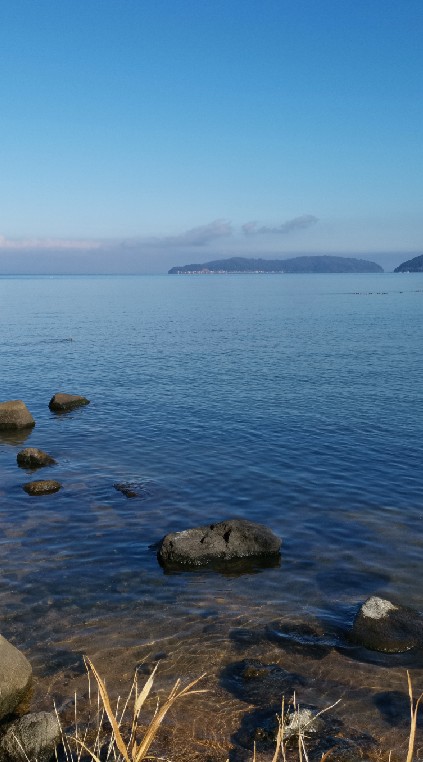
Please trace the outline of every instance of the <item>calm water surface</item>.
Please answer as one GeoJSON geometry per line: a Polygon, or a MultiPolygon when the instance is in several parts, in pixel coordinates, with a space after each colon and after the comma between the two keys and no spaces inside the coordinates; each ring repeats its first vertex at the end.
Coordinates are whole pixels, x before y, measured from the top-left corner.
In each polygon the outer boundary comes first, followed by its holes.
{"type": "Polygon", "coordinates": [[[225,676],[233,663],[249,657],[280,665],[303,676],[302,699],[322,707],[341,697],[337,713],[391,745],[406,734],[407,717],[398,712],[405,689],[405,666],[412,667],[417,688],[423,688],[423,655],[385,657],[348,648],[346,634],[359,604],[370,594],[383,594],[423,610],[421,587],[423,540],[423,356],[422,349],[423,275],[372,274],[368,275],[274,276],[6,277],[0,278],[0,399],[24,399],[38,423],[28,436],[0,438],[0,631],[28,654],[37,676],[36,707],[50,708],[53,697],[64,707],[83,679],[82,654],[89,654],[117,691],[141,661],[146,671],[160,658],[160,686],[166,688],[176,676],[193,677],[206,670],[209,693],[198,699],[174,721],[185,724],[191,750],[209,748],[222,755],[252,703],[235,694],[225,676]],[[231,517],[243,517],[268,524],[284,540],[280,567],[241,575],[206,572],[165,574],[157,564],[154,545],[167,532],[231,517]],[[45,477],[46,470],[35,476],[16,467],[16,454],[23,445],[44,448],[59,461],[47,474],[63,483],[61,493],[32,499],[22,491],[24,481],[45,477]],[[50,396],[59,391],[82,393],[92,404],[62,417],[48,410],[50,396]],[[326,645],[323,650],[292,636],[278,641],[267,633],[311,625],[326,645]],[[115,481],[136,484],[140,497],[129,499],[114,489],[115,481]]]}

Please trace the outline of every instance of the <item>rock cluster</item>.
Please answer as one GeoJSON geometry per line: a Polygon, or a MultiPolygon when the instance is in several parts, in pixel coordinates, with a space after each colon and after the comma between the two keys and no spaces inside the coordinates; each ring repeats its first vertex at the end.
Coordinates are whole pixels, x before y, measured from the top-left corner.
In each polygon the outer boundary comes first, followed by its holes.
{"type": "Polygon", "coordinates": [[[27,714],[13,720],[12,715],[27,696],[32,682],[32,668],[25,656],[0,634],[0,762],[24,762],[29,759],[41,762],[47,762],[53,755],[56,747],[60,740],[60,730],[58,722],[54,714],[44,712],[27,714]]]}
{"type": "MultiPolygon", "coordinates": [[[[0,403],[0,431],[13,432],[35,427],[35,421],[24,402],[20,400],[11,400],[0,403]]],[[[30,447],[22,450],[17,454],[17,463],[21,468],[34,469],[57,464],[55,459],[47,453],[37,448],[30,447]]],[[[50,409],[56,412],[65,412],[77,407],[89,404],[89,400],[83,396],[58,393],[51,398],[49,405],[50,409]]],[[[22,485],[23,489],[31,496],[45,495],[56,492],[63,486],[56,480],[35,480],[22,485]]]]}

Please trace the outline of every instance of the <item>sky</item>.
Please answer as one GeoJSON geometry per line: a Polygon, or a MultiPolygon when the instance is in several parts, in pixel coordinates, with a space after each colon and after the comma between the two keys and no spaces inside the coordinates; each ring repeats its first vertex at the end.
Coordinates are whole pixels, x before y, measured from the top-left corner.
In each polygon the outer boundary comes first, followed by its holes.
{"type": "Polygon", "coordinates": [[[1,0],[0,13],[0,273],[166,272],[170,267],[232,256],[283,258],[303,254],[333,254],[371,258],[388,270],[423,251],[423,0],[139,0],[1,0]]]}

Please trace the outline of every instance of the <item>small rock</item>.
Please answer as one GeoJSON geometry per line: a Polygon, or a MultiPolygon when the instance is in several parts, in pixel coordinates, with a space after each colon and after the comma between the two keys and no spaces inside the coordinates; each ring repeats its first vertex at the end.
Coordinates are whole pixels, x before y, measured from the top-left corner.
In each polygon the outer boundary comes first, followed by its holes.
{"type": "Polygon", "coordinates": [[[91,402],[87,398],[77,395],[72,395],[63,393],[59,393],[54,395],[51,399],[49,403],[49,407],[51,411],[58,412],[65,412],[81,406],[87,405],[91,402]]]}
{"type": "Polygon", "coordinates": [[[8,724],[4,733],[0,737],[0,762],[26,762],[31,759],[40,762],[48,762],[54,754],[56,748],[61,738],[60,726],[54,713],[40,712],[28,714],[8,724]]]}
{"type": "Polygon", "coordinates": [[[304,679],[298,674],[286,670],[276,663],[267,664],[257,659],[247,659],[228,664],[221,673],[221,683],[225,690],[246,703],[260,707],[280,706],[282,696],[290,696],[304,684],[304,679]]]}
{"type": "Polygon", "coordinates": [[[13,712],[25,697],[30,687],[32,676],[32,669],[30,664],[22,652],[0,635],[0,719],[13,712]]]}
{"type": "Polygon", "coordinates": [[[412,609],[372,595],[360,608],[355,618],[352,629],[351,637],[354,642],[371,650],[389,653],[401,653],[423,644],[423,621],[419,613],[412,609]]]}
{"type": "Polygon", "coordinates": [[[300,708],[296,710],[292,709],[285,717],[284,734],[284,738],[287,740],[294,736],[298,736],[300,733],[305,736],[311,734],[317,734],[323,730],[324,726],[324,721],[309,709],[305,708],[300,708]]]}
{"type": "Polygon", "coordinates": [[[137,497],[139,493],[131,484],[125,483],[114,483],[114,488],[128,498],[132,498],[137,497]]]}
{"type": "Polygon", "coordinates": [[[246,520],[234,519],[169,534],[163,538],[158,553],[158,560],[164,565],[169,564],[199,566],[215,561],[228,561],[250,557],[259,558],[273,558],[279,554],[281,542],[267,527],[246,520]]]}
{"type": "Polygon", "coordinates": [[[35,422],[31,414],[23,401],[19,400],[13,400],[0,403],[0,430],[13,430],[25,428],[29,428],[35,426],[35,422]]]}
{"type": "Polygon", "coordinates": [[[56,492],[61,489],[62,485],[58,482],[54,480],[36,480],[23,485],[23,489],[31,496],[35,496],[48,494],[56,492]]]}
{"type": "Polygon", "coordinates": [[[20,467],[25,468],[34,469],[55,464],[56,462],[54,458],[53,458],[45,452],[36,448],[26,448],[17,454],[17,462],[20,467]]]}

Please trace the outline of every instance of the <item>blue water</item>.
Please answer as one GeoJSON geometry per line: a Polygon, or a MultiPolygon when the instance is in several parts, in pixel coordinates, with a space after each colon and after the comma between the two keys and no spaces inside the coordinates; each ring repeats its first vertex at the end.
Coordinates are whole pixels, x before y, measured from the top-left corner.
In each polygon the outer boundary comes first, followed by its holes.
{"type": "MultiPolygon", "coordinates": [[[[0,279],[0,400],[23,398],[37,422],[29,436],[0,438],[0,631],[27,652],[47,693],[60,693],[55,673],[76,680],[82,652],[92,654],[106,671],[115,658],[118,672],[131,671],[137,660],[162,655],[164,674],[199,675],[206,659],[215,678],[234,653],[234,632],[260,632],[268,620],[317,621],[335,638],[347,631],[359,603],[372,593],[390,596],[423,610],[420,582],[423,552],[423,355],[422,351],[423,275],[368,274],[364,275],[57,277],[4,277],[0,279]],[[152,546],[167,532],[229,517],[243,517],[268,524],[283,540],[281,566],[252,574],[223,576],[212,572],[163,574],[152,546]],[[45,449],[59,461],[47,474],[64,484],[60,493],[31,499],[21,488],[26,480],[45,477],[46,470],[33,475],[16,467],[16,454],[25,445],[45,449]],[[92,403],[63,417],[49,412],[48,403],[53,392],[83,393],[92,403]],[[129,499],[114,489],[115,481],[136,484],[140,497],[129,499]]],[[[311,659],[309,667],[321,689],[330,674],[331,691],[357,681],[364,689],[376,668],[338,654],[327,659],[327,673],[311,659]]],[[[382,663],[394,687],[401,684],[403,671],[382,663]]],[[[237,711],[227,698],[231,722],[237,711]]]]}

